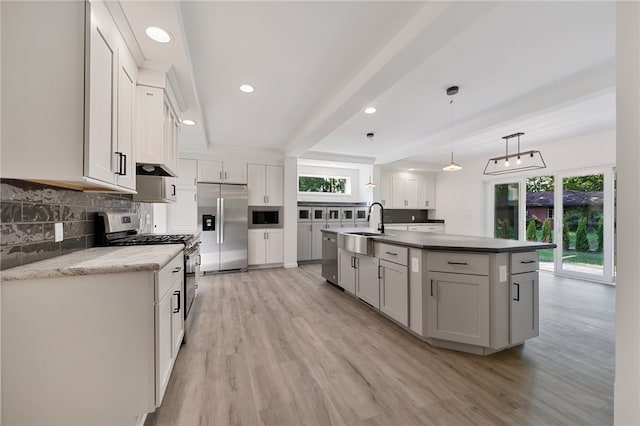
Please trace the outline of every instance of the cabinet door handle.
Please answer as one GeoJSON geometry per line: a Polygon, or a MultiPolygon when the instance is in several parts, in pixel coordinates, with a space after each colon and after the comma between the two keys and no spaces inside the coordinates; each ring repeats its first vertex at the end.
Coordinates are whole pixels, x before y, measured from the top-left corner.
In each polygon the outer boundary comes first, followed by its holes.
{"type": "Polygon", "coordinates": [[[354,263],[354,258],[352,255],[350,258],[350,266],[353,268],[355,268],[354,263]]]}
{"type": "Polygon", "coordinates": [[[269,197],[267,194],[266,198],[266,202],[268,205],[269,201],[269,197]]]}
{"type": "Polygon", "coordinates": [[[178,313],[180,312],[181,304],[181,292],[177,290],[172,294],[179,296],[178,297],[177,302],[177,309],[176,307],[173,311],[173,313],[178,313]]]}
{"type": "Polygon", "coordinates": [[[537,262],[534,260],[528,260],[524,261],[520,261],[521,264],[531,264],[537,262]]]}
{"type": "Polygon", "coordinates": [[[182,268],[181,266],[178,266],[174,268],[172,272],[175,273],[180,272],[182,268]]]}
{"type": "Polygon", "coordinates": [[[450,265],[461,265],[466,266],[469,264],[466,262],[454,262],[448,261],[447,263],[450,265]]]}
{"type": "Polygon", "coordinates": [[[434,280],[432,280],[434,279],[430,280],[430,294],[432,298],[434,295],[434,280]]]}
{"type": "Polygon", "coordinates": [[[119,167],[120,171],[118,174],[124,176],[127,174],[126,163],[126,158],[127,158],[126,154],[120,153],[120,163],[119,167]]]}
{"type": "Polygon", "coordinates": [[[516,283],[513,284],[516,286],[516,298],[512,299],[515,301],[520,301],[520,284],[516,283]]]}
{"type": "Polygon", "coordinates": [[[381,268],[383,267],[380,265],[378,265],[378,278],[381,279],[382,279],[381,268]]]}
{"type": "Polygon", "coordinates": [[[124,155],[120,152],[114,152],[118,157],[118,164],[117,171],[114,173],[117,175],[123,175],[122,170],[122,155],[124,155]]]}
{"type": "Polygon", "coordinates": [[[227,180],[227,173],[225,170],[224,175],[224,179],[227,180]]]}
{"type": "Polygon", "coordinates": [[[354,258],[355,268],[358,269],[359,269],[359,258],[355,257],[354,258]]]}
{"type": "Polygon", "coordinates": [[[176,185],[174,184],[170,185],[172,186],[172,194],[170,195],[175,196],[176,196],[176,185]]]}
{"type": "Polygon", "coordinates": [[[386,254],[396,256],[399,254],[393,252],[385,251],[386,254]]]}
{"type": "Polygon", "coordinates": [[[200,266],[201,264],[201,256],[202,255],[198,254],[196,260],[196,266],[200,266]]]}
{"type": "Polygon", "coordinates": [[[222,180],[222,171],[220,171],[219,174],[219,179],[222,180]]]}

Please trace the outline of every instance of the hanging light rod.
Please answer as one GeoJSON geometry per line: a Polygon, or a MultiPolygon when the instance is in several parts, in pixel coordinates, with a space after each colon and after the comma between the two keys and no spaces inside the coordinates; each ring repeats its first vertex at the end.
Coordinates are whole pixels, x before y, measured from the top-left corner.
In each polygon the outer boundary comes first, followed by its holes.
{"type": "MultiPolygon", "coordinates": [[[[370,173],[369,178],[369,179],[365,186],[370,189],[372,189],[376,187],[376,185],[373,181],[372,179],[372,175],[370,173]]],[[[369,152],[371,155],[371,145],[373,142],[373,137],[376,135],[372,132],[370,132],[366,134],[366,137],[370,140],[369,148],[369,152]]],[[[373,163],[371,166],[371,171],[373,171],[373,163]]]]}
{"type": "MultiPolygon", "coordinates": [[[[453,150],[454,152],[454,122],[453,97],[449,103],[451,106],[451,160],[449,164],[442,169],[442,170],[450,172],[458,171],[462,169],[462,166],[455,162],[454,161],[453,150]]],[[[446,89],[446,93],[448,96],[452,96],[456,95],[459,91],[459,86],[451,86],[446,89]]]]}
{"type": "Polygon", "coordinates": [[[513,134],[501,137],[505,140],[505,155],[489,159],[483,173],[485,175],[498,175],[524,171],[546,168],[546,164],[539,150],[533,150],[522,152],[520,150],[520,136],[524,136],[524,132],[518,132],[513,134]],[[508,149],[509,140],[513,138],[517,138],[517,153],[510,155],[508,149]],[[515,165],[512,165],[509,160],[516,158],[515,165]]]}

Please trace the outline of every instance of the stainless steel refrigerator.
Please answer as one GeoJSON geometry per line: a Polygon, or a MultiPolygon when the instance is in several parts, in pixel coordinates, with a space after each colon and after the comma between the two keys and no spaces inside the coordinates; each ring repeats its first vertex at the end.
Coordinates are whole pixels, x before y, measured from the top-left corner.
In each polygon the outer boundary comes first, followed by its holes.
{"type": "Polygon", "coordinates": [[[198,183],[197,188],[198,210],[198,228],[200,232],[201,248],[201,272],[215,272],[247,269],[248,225],[247,185],[220,184],[198,183]]]}

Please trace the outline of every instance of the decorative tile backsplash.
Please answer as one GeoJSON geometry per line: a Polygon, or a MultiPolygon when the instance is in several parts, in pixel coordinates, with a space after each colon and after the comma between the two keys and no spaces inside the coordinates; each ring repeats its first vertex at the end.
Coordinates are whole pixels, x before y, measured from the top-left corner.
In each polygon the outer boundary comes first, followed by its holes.
{"type": "MultiPolygon", "coordinates": [[[[131,195],[119,194],[82,192],[19,180],[0,179],[0,270],[73,252],[94,246],[94,231],[96,214],[100,211],[137,213],[141,224],[146,224],[147,215],[153,216],[152,204],[147,203],[133,202],[131,195]],[[54,242],[54,226],[55,222],[62,222],[64,239],[60,242],[54,242]]],[[[140,232],[153,232],[151,225],[143,225],[140,232]]]]}

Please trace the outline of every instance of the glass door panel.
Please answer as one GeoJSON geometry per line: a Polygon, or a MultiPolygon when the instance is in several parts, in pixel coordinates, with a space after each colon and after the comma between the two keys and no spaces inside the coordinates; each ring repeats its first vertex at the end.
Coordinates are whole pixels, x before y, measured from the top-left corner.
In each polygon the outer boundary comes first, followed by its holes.
{"type": "MultiPolygon", "coordinates": [[[[553,175],[541,176],[530,177],[526,179],[526,215],[525,232],[526,240],[531,241],[548,242],[552,243],[555,242],[555,233],[554,229],[555,215],[555,195],[554,186],[555,180],[553,175]]],[[[555,271],[554,264],[555,249],[546,249],[544,250],[539,250],[539,258],[540,262],[539,266],[540,270],[555,271]]]]}
{"type": "Polygon", "coordinates": [[[591,174],[588,175],[562,177],[562,241],[557,241],[560,253],[560,269],[565,272],[604,276],[604,231],[605,193],[604,174],[591,174]]]}
{"type": "Polygon", "coordinates": [[[519,183],[506,183],[504,184],[495,184],[494,189],[494,221],[493,226],[495,238],[519,240],[519,183]]]}

